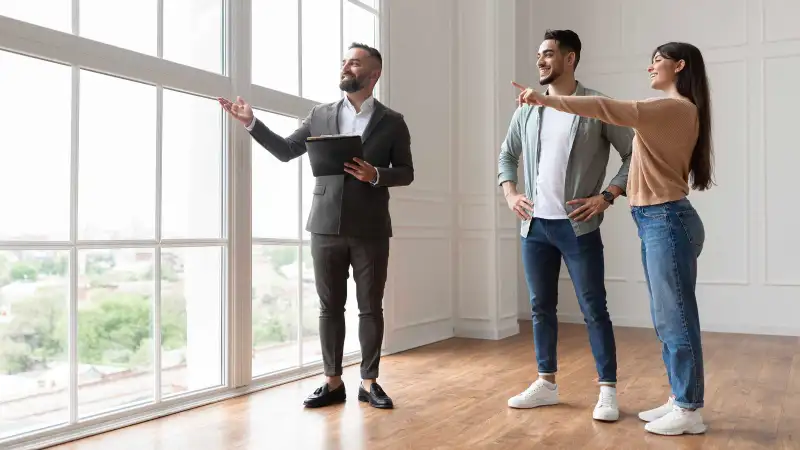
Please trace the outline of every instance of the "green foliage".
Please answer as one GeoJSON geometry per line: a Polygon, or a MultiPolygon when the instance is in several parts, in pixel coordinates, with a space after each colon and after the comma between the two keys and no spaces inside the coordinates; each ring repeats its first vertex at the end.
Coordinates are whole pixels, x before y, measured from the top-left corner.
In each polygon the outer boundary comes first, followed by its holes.
{"type": "Polygon", "coordinates": [[[12,374],[45,367],[48,361],[66,353],[68,344],[67,338],[66,301],[62,292],[56,289],[45,289],[28,301],[16,303],[13,312],[15,320],[5,327],[5,332],[0,334],[0,366],[2,370],[12,374]]]}
{"type": "MultiPolygon", "coordinates": [[[[89,297],[79,301],[77,339],[79,361],[84,364],[113,365],[128,367],[147,365],[152,362],[152,298],[147,294],[117,290],[117,283],[134,275],[139,282],[143,275],[110,270],[116,266],[113,256],[106,254],[93,254],[87,261],[86,271],[90,276],[92,286],[89,297]]],[[[67,359],[68,347],[68,293],[62,278],[62,283],[38,285],[33,296],[17,300],[10,304],[10,323],[0,323],[0,373],[12,374],[47,368],[50,361],[67,359]]],[[[161,285],[164,293],[161,301],[162,346],[166,351],[186,346],[186,307],[182,285],[172,286],[172,279],[161,285]]],[[[0,287],[3,280],[29,282],[49,277],[64,277],[68,272],[68,258],[63,254],[49,258],[19,260],[12,263],[5,254],[0,253],[0,287]]],[[[172,271],[165,278],[176,279],[174,267],[170,264],[163,266],[172,271]]]]}
{"type": "Polygon", "coordinates": [[[48,258],[41,261],[38,271],[40,274],[50,276],[66,276],[68,272],[69,262],[67,256],[63,255],[53,259],[48,258]]]}
{"type": "Polygon", "coordinates": [[[38,273],[35,267],[32,266],[25,263],[20,262],[13,265],[10,271],[10,276],[11,280],[16,281],[35,281],[38,277],[38,273]]]}
{"type": "Polygon", "coordinates": [[[85,271],[87,275],[102,275],[115,267],[116,263],[112,253],[91,253],[87,255],[86,260],[85,271]]]}
{"type": "Polygon", "coordinates": [[[283,267],[297,262],[298,256],[298,252],[296,248],[290,247],[269,247],[268,255],[271,262],[277,273],[281,274],[281,268],[283,267]]]}
{"type": "Polygon", "coordinates": [[[129,363],[131,358],[139,349],[143,341],[151,336],[151,320],[150,299],[143,295],[128,293],[112,293],[106,294],[95,300],[97,305],[80,310],[78,317],[78,355],[81,363],[104,364],[112,363],[121,364],[129,363]]]}
{"type": "Polygon", "coordinates": [[[267,317],[262,323],[256,324],[253,330],[253,344],[256,346],[273,343],[285,342],[290,339],[288,327],[277,317],[267,317]]]}

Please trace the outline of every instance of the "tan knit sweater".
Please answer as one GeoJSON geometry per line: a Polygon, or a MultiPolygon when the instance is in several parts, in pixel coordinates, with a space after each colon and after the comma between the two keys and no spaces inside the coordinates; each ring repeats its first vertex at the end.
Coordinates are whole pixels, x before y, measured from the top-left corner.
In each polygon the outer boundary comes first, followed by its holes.
{"type": "Polygon", "coordinates": [[[690,162],[699,132],[698,112],[696,106],[688,100],[673,98],[656,98],[640,101],[622,101],[596,96],[557,96],[545,95],[543,105],[580,116],[596,118],[607,123],[634,128],[633,149],[626,192],[631,206],[653,205],[681,199],[689,193],[690,162]]]}

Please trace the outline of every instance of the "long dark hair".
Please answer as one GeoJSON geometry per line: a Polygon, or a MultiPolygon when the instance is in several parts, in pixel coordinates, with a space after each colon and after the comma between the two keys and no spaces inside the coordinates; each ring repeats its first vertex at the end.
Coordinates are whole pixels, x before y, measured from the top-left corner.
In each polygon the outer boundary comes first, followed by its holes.
{"type": "Polygon", "coordinates": [[[698,108],[699,128],[699,135],[690,162],[690,170],[692,178],[692,187],[697,190],[708,190],[713,184],[713,156],[712,135],[711,102],[709,86],[704,60],[702,54],[698,48],[690,44],[681,42],[669,42],[658,47],[653,53],[654,58],[657,52],[663,57],[675,61],[683,60],[685,64],[683,69],[677,73],[676,88],[679,93],[690,100],[698,108]]]}

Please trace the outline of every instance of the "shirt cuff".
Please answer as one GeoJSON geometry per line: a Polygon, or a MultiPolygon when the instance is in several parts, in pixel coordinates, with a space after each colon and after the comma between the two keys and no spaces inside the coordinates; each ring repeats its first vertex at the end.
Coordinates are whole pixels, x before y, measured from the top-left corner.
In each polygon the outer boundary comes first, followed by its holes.
{"type": "Polygon", "coordinates": [[[376,168],[376,174],[374,179],[370,182],[373,186],[377,186],[378,182],[379,184],[380,172],[378,168],[376,168]]]}
{"type": "Polygon", "coordinates": [[[250,123],[245,126],[245,127],[249,132],[253,130],[256,120],[255,116],[251,119],[250,123]]]}

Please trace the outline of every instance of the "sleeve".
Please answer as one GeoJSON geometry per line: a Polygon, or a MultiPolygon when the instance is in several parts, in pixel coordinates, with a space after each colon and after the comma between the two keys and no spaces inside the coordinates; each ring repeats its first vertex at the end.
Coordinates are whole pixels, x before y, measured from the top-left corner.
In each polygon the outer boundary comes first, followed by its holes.
{"type": "Polygon", "coordinates": [[[514,183],[518,183],[517,174],[520,156],[522,152],[522,144],[521,123],[522,111],[528,106],[522,106],[517,109],[512,117],[507,134],[502,144],[498,158],[498,184],[501,185],[505,182],[509,181],[514,183]]]}
{"type": "Polygon", "coordinates": [[[660,98],[637,101],[626,101],[613,99],[601,96],[558,96],[544,95],[542,101],[544,106],[581,116],[595,118],[612,125],[625,127],[640,128],[650,123],[658,122],[659,118],[673,110],[670,106],[676,103],[673,99],[660,98]]]}
{"type": "Polygon", "coordinates": [[[383,187],[406,186],[411,184],[414,179],[414,174],[413,161],[410,146],[410,131],[403,117],[401,115],[398,126],[397,135],[391,149],[391,167],[386,168],[380,167],[376,167],[377,174],[376,179],[373,185],[383,187]]]}
{"type": "Polygon", "coordinates": [[[284,138],[271,130],[262,122],[255,118],[252,124],[252,129],[248,130],[255,141],[271,153],[279,160],[283,162],[287,162],[295,158],[300,156],[306,152],[306,147],[305,143],[306,139],[311,136],[310,125],[316,107],[313,108],[300,127],[289,136],[284,138]]]}
{"type": "Polygon", "coordinates": [[[633,129],[604,123],[603,126],[603,134],[606,138],[614,147],[621,157],[622,164],[615,177],[611,180],[610,184],[619,187],[626,196],[626,191],[631,158],[634,133],[633,129]]]}

